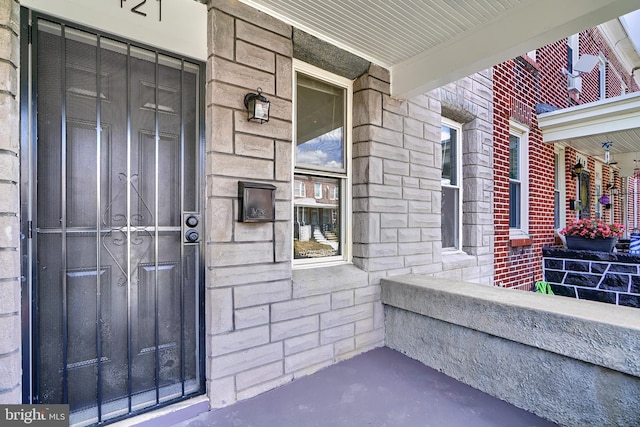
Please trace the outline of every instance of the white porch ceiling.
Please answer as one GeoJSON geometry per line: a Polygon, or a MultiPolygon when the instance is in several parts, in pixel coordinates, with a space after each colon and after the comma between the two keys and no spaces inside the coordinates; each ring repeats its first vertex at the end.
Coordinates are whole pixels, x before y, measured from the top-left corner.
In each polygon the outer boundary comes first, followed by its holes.
{"type": "Polygon", "coordinates": [[[538,124],[543,134],[543,141],[550,143],[560,143],[574,148],[578,151],[588,155],[597,157],[604,161],[604,150],[602,146],[602,142],[613,142],[611,148],[612,162],[618,162],[615,166],[620,169],[621,176],[631,176],[635,167],[640,165],[640,91],[626,95],[597,102],[564,109],[538,115],[538,124]]]}
{"type": "Polygon", "coordinates": [[[415,96],[534,49],[640,8],[640,0],[392,0],[239,0],[244,3],[286,22],[312,35],[358,55],[391,71],[391,94],[403,99],[415,96]]]}

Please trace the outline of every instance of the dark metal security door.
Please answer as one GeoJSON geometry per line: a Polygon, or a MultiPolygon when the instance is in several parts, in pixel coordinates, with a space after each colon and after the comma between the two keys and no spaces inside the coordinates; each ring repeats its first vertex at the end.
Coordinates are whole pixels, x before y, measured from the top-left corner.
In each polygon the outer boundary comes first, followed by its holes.
{"type": "Polygon", "coordinates": [[[202,296],[200,252],[201,219],[199,213],[199,145],[201,117],[201,66],[124,42],[43,19],[35,19],[33,42],[33,91],[37,96],[36,107],[35,186],[32,190],[34,315],[33,374],[33,396],[36,403],[69,403],[72,424],[85,425],[112,420],[203,392],[202,351],[202,296]]]}

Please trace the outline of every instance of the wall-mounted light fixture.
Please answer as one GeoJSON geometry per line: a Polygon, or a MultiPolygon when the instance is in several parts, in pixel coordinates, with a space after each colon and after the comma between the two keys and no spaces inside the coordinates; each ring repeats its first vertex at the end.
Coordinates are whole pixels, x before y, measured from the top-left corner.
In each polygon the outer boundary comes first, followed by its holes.
{"type": "Polygon", "coordinates": [[[572,177],[575,178],[583,171],[583,166],[581,162],[579,160],[573,167],[572,171],[571,172],[572,177]]]}
{"type": "Polygon", "coordinates": [[[262,95],[262,90],[259,86],[257,89],[257,93],[249,93],[245,95],[244,102],[245,108],[247,109],[249,121],[256,121],[262,124],[269,121],[269,114],[270,104],[269,100],[262,95]]]}
{"type": "Polygon", "coordinates": [[[610,149],[613,144],[613,142],[608,141],[602,143],[602,146],[604,149],[605,164],[609,165],[611,160],[610,157],[610,149]]]}

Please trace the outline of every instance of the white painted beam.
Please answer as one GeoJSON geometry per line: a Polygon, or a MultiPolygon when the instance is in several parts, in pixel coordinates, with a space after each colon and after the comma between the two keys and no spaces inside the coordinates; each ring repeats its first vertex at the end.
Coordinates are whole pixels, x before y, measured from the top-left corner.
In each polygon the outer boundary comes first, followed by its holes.
{"type": "Polygon", "coordinates": [[[640,8],[640,0],[536,0],[528,2],[474,31],[464,33],[454,40],[439,46],[391,68],[391,92],[393,96],[406,99],[426,92],[458,79],[518,56],[532,50],[620,16],[640,8]]]}
{"type": "Polygon", "coordinates": [[[632,130],[640,127],[640,91],[623,96],[583,105],[542,114],[538,115],[538,124],[543,133],[543,142],[555,142],[583,138],[595,135],[632,130]]]}

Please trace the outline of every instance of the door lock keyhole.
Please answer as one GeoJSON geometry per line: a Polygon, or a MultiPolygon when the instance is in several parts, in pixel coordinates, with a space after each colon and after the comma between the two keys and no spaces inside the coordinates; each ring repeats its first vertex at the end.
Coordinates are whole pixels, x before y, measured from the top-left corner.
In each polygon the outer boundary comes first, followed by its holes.
{"type": "Polygon", "coordinates": [[[198,218],[194,215],[191,215],[186,218],[185,222],[187,226],[192,228],[197,226],[199,222],[198,218]]]}
{"type": "Polygon", "coordinates": [[[188,230],[185,235],[185,239],[189,242],[197,242],[199,238],[199,234],[197,230],[196,230],[190,229],[192,230],[188,230]]]}
{"type": "Polygon", "coordinates": [[[199,233],[200,231],[198,226],[200,221],[199,215],[195,214],[185,214],[184,219],[184,223],[186,227],[184,238],[187,243],[194,243],[198,242],[199,238],[199,233]]]}

